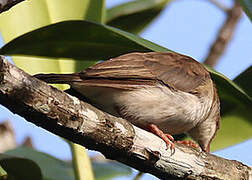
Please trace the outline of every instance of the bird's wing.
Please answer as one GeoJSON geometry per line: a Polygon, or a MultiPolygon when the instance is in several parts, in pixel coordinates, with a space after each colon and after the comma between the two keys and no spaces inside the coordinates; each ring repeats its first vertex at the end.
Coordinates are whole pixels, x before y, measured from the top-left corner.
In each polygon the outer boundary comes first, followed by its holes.
{"type": "Polygon", "coordinates": [[[199,63],[191,58],[190,57],[171,52],[162,53],[160,52],[152,52],[148,53],[132,53],[120,56],[97,64],[85,70],[79,74],[80,78],[84,80],[84,84],[100,86],[106,87],[110,87],[126,89],[133,89],[146,84],[152,85],[159,81],[169,87],[187,92],[191,92],[210,78],[209,72],[199,63]]]}

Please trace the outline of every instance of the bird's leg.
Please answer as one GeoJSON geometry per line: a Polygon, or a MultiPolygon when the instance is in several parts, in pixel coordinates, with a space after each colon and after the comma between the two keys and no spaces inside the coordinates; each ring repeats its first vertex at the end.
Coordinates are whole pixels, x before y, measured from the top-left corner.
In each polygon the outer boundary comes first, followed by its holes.
{"type": "Polygon", "coordinates": [[[184,140],[180,141],[176,141],[177,143],[187,145],[185,146],[189,146],[195,148],[199,148],[198,143],[197,145],[194,141],[190,140],[184,140]]]}
{"type": "MultiPolygon", "coordinates": [[[[173,139],[172,135],[163,133],[163,131],[158,128],[155,124],[149,124],[148,129],[149,131],[158,136],[165,141],[168,146],[170,146],[170,149],[173,151],[175,149],[174,142],[174,137],[173,139]]],[[[198,143],[197,145],[194,141],[190,140],[184,140],[180,141],[175,141],[176,143],[183,144],[187,146],[189,146],[195,148],[199,148],[198,143]]]]}
{"type": "Polygon", "coordinates": [[[168,146],[170,146],[170,148],[173,152],[175,149],[174,142],[173,144],[174,138],[169,134],[162,133],[164,132],[158,128],[155,124],[149,124],[148,129],[149,131],[158,136],[165,141],[168,146]]]}

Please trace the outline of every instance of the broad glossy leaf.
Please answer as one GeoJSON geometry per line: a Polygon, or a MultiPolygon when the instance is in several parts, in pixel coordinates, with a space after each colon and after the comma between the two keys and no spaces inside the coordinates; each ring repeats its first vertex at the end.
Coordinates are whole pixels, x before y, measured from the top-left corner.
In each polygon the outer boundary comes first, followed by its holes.
{"type": "MultiPolygon", "coordinates": [[[[230,103],[229,96],[221,96],[222,101],[221,102],[222,117],[221,122],[221,127],[216,137],[213,142],[212,146],[212,150],[216,150],[228,147],[228,146],[236,144],[246,140],[252,137],[252,118],[251,114],[252,106],[248,104],[244,106],[239,106],[239,104],[230,103]]],[[[238,89],[242,88],[243,93],[251,99],[252,87],[251,89],[252,77],[252,66],[236,77],[234,81],[237,85],[233,85],[233,82],[231,82],[232,87],[228,89],[229,91],[234,87],[239,85],[238,89]]],[[[228,94],[226,91],[224,94],[228,94]]],[[[224,85],[225,83],[221,84],[224,85]]]]}
{"type": "Polygon", "coordinates": [[[239,107],[223,115],[221,120],[220,129],[217,134],[216,137],[211,145],[211,150],[217,150],[225,148],[232,145],[240,143],[251,138],[252,136],[252,125],[251,108],[239,107]]]}
{"type": "MultiPolygon", "coordinates": [[[[0,17],[0,30],[2,35],[5,42],[8,42],[16,37],[21,35],[25,33],[40,27],[50,24],[50,16],[48,12],[47,5],[45,0],[40,0],[38,1],[25,1],[15,6],[5,13],[2,13],[0,17]]],[[[56,61],[52,61],[48,59],[42,58],[37,58],[25,57],[13,57],[13,60],[17,66],[28,72],[32,74],[40,72],[59,72],[59,63],[56,61]],[[27,60],[29,60],[29,65],[27,65],[27,60]]]]}
{"type": "Polygon", "coordinates": [[[222,74],[212,69],[213,68],[205,67],[211,72],[211,76],[215,83],[218,91],[219,97],[220,95],[221,102],[233,103],[235,106],[239,104],[239,105],[248,106],[252,106],[252,98],[240,87],[235,83],[226,77],[222,74]]]}
{"type": "Polygon", "coordinates": [[[104,23],[106,14],[106,0],[88,0],[90,1],[87,8],[86,13],[86,15],[84,19],[87,20],[95,22],[104,23]]]}
{"type": "Polygon", "coordinates": [[[248,67],[247,69],[234,79],[234,82],[240,86],[244,91],[246,91],[249,96],[252,97],[252,66],[248,67]]]}
{"type": "Polygon", "coordinates": [[[131,33],[135,33],[135,34],[139,33],[151,23],[162,11],[171,0],[134,0],[136,1],[131,1],[111,8],[107,10],[106,23],[106,24],[126,31],[131,33]]]}
{"type": "Polygon", "coordinates": [[[239,0],[239,1],[247,15],[250,19],[252,22],[252,0],[239,0]]]}
{"type": "MultiPolygon", "coordinates": [[[[8,42],[16,37],[33,30],[46,25],[57,22],[65,20],[81,19],[97,20],[97,21],[102,19],[101,15],[104,15],[105,10],[104,3],[105,0],[77,0],[67,1],[63,3],[61,0],[41,0],[37,1],[26,1],[17,5],[9,11],[0,15],[0,27],[1,33],[5,41],[8,42]],[[93,8],[91,12],[90,10],[91,7],[97,7],[93,8]]],[[[76,71],[76,67],[80,67],[78,63],[76,66],[76,62],[72,61],[52,61],[51,59],[45,58],[24,57],[18,56],[20,57],[12,57],[15,64],[27,72],[33,74],[43,72],[71,72],[76,71]],[[29,60],[29,65],[27,65],[27,60],[29,60]]],[[[82,63],[82,66],[89,66],[85,64],[86,63],[82,63]]]]}
{"type": "MultiPolygon", "coordinates": [[[[85,20],[96,22],[103,24],[105,22],[106,12],[106,0],[88,0],[89,2],[87,7],[86,8],[85,14],[85,18],[82,19],[85,20]]],[[[75,66],[74,72],[77,72],[82,70],[94,64],[96,62],[92,61],[86,61],[84,62],[75,60],[73,63],[75,66]]],[[[69,67],[67,66],[66,66],[64,67],[69,67]]]]}
{"type": "Polygon", "coordinates": [[[48,155],[48,154],[36,151],[34,149],[25,147],[22,147],[12,150],[6,152],[6,154],[25,158],[29,159],[35,162],[40,166],[43,178],[43,179],[52,180],[74,180],[74,175],[73,170],[71,164],[69,164],[52,156],[48,155]]]}
{"type": "Polygon", "coordinates": [[[44,27],[23,35],[6,44],[0,51],[1,54],[30,55],[55,57],[72,58],[84,60],[105,60],[126,53],[140,51],[138,52],[159,51],[168,51],[168,49],[164,48],[139,37],[121,30],[108,26],[86,21],[65,21],[44,27]]]}
{"type": "MultiPolygon", "coordinates": [[[[9,155],[23,157],[32,160],[37,163],[40,167],[42,172],[43,178],[43,179],[50,180],[74,180],[74,173],[72,165],[70,162],[60,160],[52,156],[45,153],[39,152],[31,148],[24,147],[20,147],[18,148],[7,152],[5,153],[9,155]]],[[[130,175],[132,172],[130,167],[115,162],[103,163],[93,162],[92,164],[95,174],[95,179],[98,180],[105,180],[113,178],[113,177],[124,176],[130,175]]],[[[83,172],[86,167],[85,163],[82,168],[83,172]]]]}
{"type": "MultiPolygon", "coordinates": [[[[24,180],[31,179],[42,180],[42,175],[39,166],[33,161],[32,160],[21,157],[12,156],[4,154],[0,154],[0,164],[2,168],[6,171],[8,175],[8,179],[13,179],[24,180]]],[[[1,180],[1,175],[0,178],[1,180]]]]}

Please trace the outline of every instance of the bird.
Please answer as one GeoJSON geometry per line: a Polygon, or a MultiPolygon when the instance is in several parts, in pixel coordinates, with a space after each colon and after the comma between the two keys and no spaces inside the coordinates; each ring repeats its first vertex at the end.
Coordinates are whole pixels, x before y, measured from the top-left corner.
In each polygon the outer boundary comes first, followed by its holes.
{"type": "Polygon", "coordinates": [[[182,133],[189,135],[198,145],[191,141],[177,141],[180,143],[195,147],[200,146],[201,150],[206,152],[210,152],[210,145],[220,126],[220,103],[216,88],[207,69],[201,64],[192,58],[188,56],[173,52],[132,52],[100,62],[78,73],[64,74],[37,74],[35,77],[48,83],[59,84],[68,84],[73,89],[89,100],[93,105],[102,110],[117,117],[124,118],[133,124],[158,136],[162,139],[174,150],[174,140],[173,136],[182,133]]]}

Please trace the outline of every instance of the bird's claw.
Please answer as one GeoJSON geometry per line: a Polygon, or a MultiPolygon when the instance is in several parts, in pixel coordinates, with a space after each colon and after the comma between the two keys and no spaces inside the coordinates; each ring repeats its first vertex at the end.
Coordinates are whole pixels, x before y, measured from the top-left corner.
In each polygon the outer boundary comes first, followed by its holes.
{"type": "Polygon", "coordinates": [[[149,125],[149,130],[154,134],[158,136],[165,141],[166,145],[167,145],[167,149],[170,149],[172,154],[176,153],[175,152],[174,138],[169,134],[162,133],[164,132],[160,130],[156,125],[152,124],[149,125]]]}

